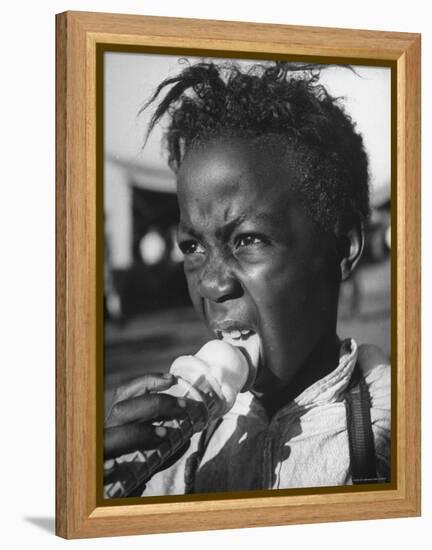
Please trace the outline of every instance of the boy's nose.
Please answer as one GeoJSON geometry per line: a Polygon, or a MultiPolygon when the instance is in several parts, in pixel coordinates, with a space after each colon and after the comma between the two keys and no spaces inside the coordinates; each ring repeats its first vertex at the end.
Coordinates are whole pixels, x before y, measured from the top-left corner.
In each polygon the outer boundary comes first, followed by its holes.
{"type": "Polygon", "coordinates": [[[202,297],[215,302],[222,302],[231,299],[238,298],[242,292],[242,288],[240,283],[225,261],[221,259],[208,260],[206,264],[203,268],[200,275],[199,286],[200,293],[202,297]]]}

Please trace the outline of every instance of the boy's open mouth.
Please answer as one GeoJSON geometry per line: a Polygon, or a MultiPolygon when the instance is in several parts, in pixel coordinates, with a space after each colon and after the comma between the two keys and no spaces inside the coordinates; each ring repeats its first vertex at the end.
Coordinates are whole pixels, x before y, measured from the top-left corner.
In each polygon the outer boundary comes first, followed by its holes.
{"type": "Polygon", "coordinates": [[[229,320],[226,320],[214,323],[211,323],[211,327],[217,338],[236,346],[242,345],[250,338],[257,334],[255,330],[250,326],[240,321],[229,320]]]}
{"type": "Polygon", "coordinates": [[[251,336],[256,333],[250,329],[242,329],[234,328],[227,330],[216,330],[216,335],[218,339],[227,340],[239,341],[246,340],[251,336]]]}
{"type": "Polygon", "coordinates": [[[247,355],[250,364],[253,370],[251,374],[254,381],[256,378],[262,353],[261,348],[261,340],[257,332],[256,332],[250,327],[241,323],[233,321],[225,321],[214,325],[213,326],[213,331],[218,339],[220,339],[236,347],[241,348],[243,352],[247,355]]]}

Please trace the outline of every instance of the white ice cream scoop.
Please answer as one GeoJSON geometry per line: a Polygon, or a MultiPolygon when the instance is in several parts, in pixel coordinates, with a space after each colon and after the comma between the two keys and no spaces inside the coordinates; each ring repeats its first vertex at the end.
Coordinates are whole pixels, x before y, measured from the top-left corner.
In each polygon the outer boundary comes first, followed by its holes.
{"type": "Polygon", "coordinates": [[[225,414],[233,405],[238,394],[251,388],[255,379],[259,361],[260,349],[258,335],[249,337],[247,344],[235,346],[221,340],[213,340],[208,342],[193,356],[182,356],[176,359],[171,367],[170,372],[177,377],[188,381],[192,386],[196,386],[198,380],[203,376],[223,403],[223,406],[217,414],[225,414]]]}

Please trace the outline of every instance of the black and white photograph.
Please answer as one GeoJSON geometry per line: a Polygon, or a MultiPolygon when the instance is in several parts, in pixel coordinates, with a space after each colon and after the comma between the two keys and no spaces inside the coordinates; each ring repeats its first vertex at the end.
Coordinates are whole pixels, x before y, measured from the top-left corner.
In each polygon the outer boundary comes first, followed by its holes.
{"type": "Polygon", "coordinates": [[[133,51],[103,52],[103,302],[104,498],[231,494],[336,487],[385,484],[392,482],[391,421],[391,280],[391,71],[390,67],[284,60],[240,59],[158,54],[133,51]]]}

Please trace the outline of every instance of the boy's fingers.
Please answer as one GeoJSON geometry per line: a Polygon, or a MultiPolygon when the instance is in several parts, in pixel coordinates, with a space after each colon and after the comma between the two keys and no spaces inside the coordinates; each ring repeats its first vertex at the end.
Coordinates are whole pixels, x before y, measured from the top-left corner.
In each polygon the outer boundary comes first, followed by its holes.
{"type": "Polygon", "coordinates": [[[109,428],[138,421],[142,422],[163,419],[171,418],[182,415],[185,411],[186,405],[186,400],[168,395],[158,394],[147,394],[113,404],[110,414],[105,424],[106,428],[109,428]]]}
{"type": "Polygon", "coordinates": [[[104,460],[117,457],[123,454],[129,453],[138,450],[144,450],[153,449],[169,437],[167,428],[155,427],[150,424],[140,423],[136,423],[118,427],[109,428],[105,430],[104,439],[104,460]]]}
{"type": "Polygon", "coordinates": [[[169,373],[164,374],[147,374],[136,378],[118,387],[115,392],[114,401],[121,401],[156,391],[163,391],[171,387],[175,381],[175,377],[169,373]]]}

